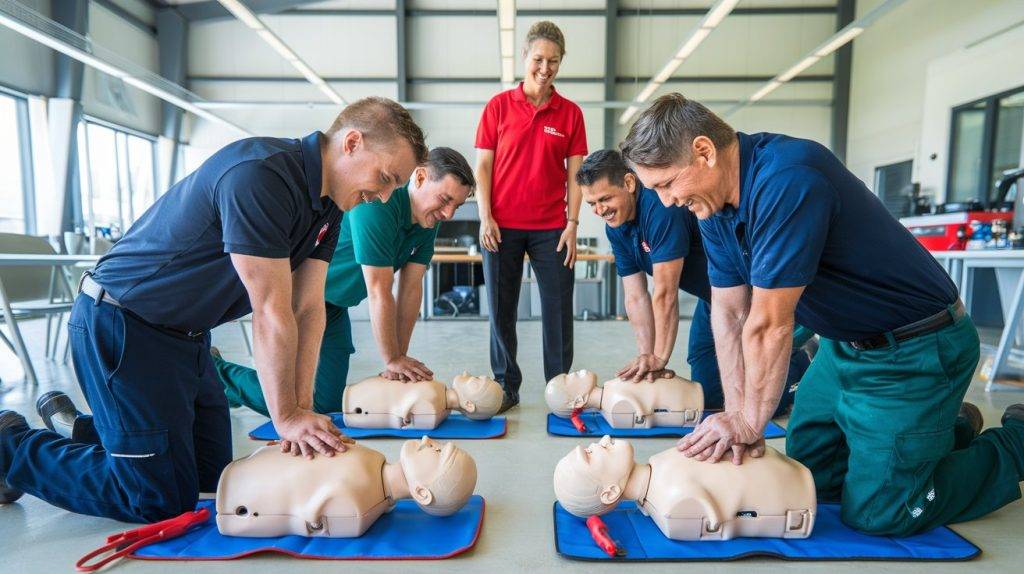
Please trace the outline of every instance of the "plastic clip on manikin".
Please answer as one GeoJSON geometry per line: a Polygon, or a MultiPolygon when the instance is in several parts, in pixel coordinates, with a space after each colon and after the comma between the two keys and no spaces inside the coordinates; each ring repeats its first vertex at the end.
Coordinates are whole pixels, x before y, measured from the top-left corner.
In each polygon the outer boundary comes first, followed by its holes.
{"type": "Polygon", "coordinates": [[[591,536],[597,545],[607,554],[613,558],[626,556],[626,552],[609,535],[607,526],[601,518],[595,514],[586,519],[586,524],[591,536]]]}
{"type": "Polygon", "coordinates": [[[81,572],[95,572],[115,560],[131,554],[136,550],[150,544],[179,537],[187,532],[193,527],[204,523],[210,518],[210,512],[206,507],[199,510],[187,512],[173,518],[109,536],[106,541],[108,543],[84,556],[76,563],[76,569],[81,572]],[[92,559],[111,552],[98,561],[92,564],[88,564],[92,559]]]}
{"type": "Polygon", "coordinates": [[[582,434],[587,432],[587,428],[585,424],[580,417],[581,413],[583,412],[583,408],[575,408],[572,412],[570,418],[571,421],[576,430],[582,434]]]}

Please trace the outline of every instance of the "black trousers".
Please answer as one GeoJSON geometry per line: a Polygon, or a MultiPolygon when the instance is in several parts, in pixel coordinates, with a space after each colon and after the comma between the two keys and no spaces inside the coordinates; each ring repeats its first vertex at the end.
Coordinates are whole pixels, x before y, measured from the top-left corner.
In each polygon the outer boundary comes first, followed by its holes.
{"type": "Polygon", "coordinates": [[[517,398],[523,375],[516,360],[517,350],[516,324],[524,261],[524,255],[528,254],[535,278],[538,283],[541,302],[543,355],[545,382],[558,374],[569,372],[573,357],[573,306],[574,270],[563,266],[567,250],[555,251],[563,229],[545,230],[525,230],[501,228],[501,241],[496,252],[483,251],[484,275],[490,309],[490,359],[495,378],[510,396],[517,398]]]}

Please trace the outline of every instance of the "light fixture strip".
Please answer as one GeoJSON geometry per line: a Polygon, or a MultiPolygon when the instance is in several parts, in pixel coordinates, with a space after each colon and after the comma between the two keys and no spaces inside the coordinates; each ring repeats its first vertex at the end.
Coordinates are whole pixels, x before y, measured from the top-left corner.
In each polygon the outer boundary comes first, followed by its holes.
{"type": "Polygon", "coordinates": [[[515,0],[498,0],[498,8],[497,12],[499,32],[499,44],[501,79],[503,86],[507,88],[511,87],[515,80],[515,59],[514,55],[515,47],[515,26],[516,4],[515,0]]]}
{"type": "Polygon", "coordinates": [[[724,19],[729,15],[739,2],[739,0],[719,0],[708,11],[699,23],[682,42],[674,55],[634,98],[634,105],[629,106],[620,117],[619,123],[624,126],[639,110],[640,105],[652,96],[659,87],[669,80],[682,63],[694,53],[699,46],[724,19]]]}
{"type": "Polygon", "coordinates": [[[317,74],[278,36],[251,10],[239,0],[218,0],[218,2],[242,23],[254,31],[272,48],[295,68],[311,83],[338,105],[345,105],[346,101],[317,74]]]}

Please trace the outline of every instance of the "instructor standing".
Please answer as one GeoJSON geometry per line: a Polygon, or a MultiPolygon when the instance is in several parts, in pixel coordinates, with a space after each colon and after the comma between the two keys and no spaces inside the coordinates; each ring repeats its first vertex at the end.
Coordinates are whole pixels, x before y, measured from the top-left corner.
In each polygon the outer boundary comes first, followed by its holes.
{"type": "Polygon", "coordinates": [[[526,39],[524,82],[492,98],[485,108],[477,132],[480,238],[483,249],[484,274],[490,308],[490,357],[493,374],[506,392],[500,413],[518,405],[522,373],[516,361],[517,347],[516,322],[525,255],[529,255],[541,296],[543,351],[545,380],[570,370],[573,356],[573,296],[577,230],[581,196],[574,176],[588,151],[582,110],[555,91],[553,84],[566,50],[563,34],[555,24],[542,20],[531,27],[526,39]]]}

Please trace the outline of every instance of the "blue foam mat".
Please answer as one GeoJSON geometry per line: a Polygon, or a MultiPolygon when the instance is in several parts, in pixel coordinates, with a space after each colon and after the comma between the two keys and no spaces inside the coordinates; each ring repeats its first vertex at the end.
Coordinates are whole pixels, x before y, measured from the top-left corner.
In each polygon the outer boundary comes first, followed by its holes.
{"type": "MultiPolygon", "coordinates": [[[[363,438],[419,438],[425,435],[437,439],[489,439],[504,436],[507,431],[506,418],[501,416],[481,421],[473,420],[454,412],[434,430],[379,429],[353,428],[344,426],[342,413],[332,413],[331,417],[336,426],[350,437],[358,439],[363,438]]],[[[280,438],[275,429],[272,422],[268,421],[250,432],[249,437],[255,440],[276,440],[280,438]]]]}
{"type": "MultiPolygon", "coordinates": [[[[572,424],[571,419],[559,417],[552,413],[548,413],[547,424],[547,430],[549,434],[557,436],[580,437],[599,437],[606,434],[615,437],[627,438],[634,437],[681,437],[692,432],[694,427],[657,427],[650,429],[616,429],[611,427],[598,410],[584,412],[579,416],[587,428],[587,433],[580,433],[572,424]]],[[[768,439],[784,437],[786,433],[785,429],[770,420],[764,432],[764,437],[768,439]]]]}
{"type": "Polygon", "coordinates": [[[208,507],[212,515],[207,522],[180,537],[143,547],[132,554],[132,558],[155,560],[230,560],[264,552],[279,553],[301,558],[335,560],[422,560],[447,558],[465,552],[474,546],[481,530],[485,505],[482,496],[474,495],[460,511],[448,517],[433,516],[421,511],[412,500],[400,500],[392,511],[381,516],[362,537],[354,538],[312,538],[300,536],[288,536],[276,538],[251,538],[226,536],[219,533],[215,520],[216,513],[213,500],[200,501],[198,507],[208,507]]]}
{"type": "Polygon", "coordinates": [[[643,516],[632,502],[625,502],[602,518],[607,525],[610,536],[626,550],[626,556],[612,559],[593,542],[584,520],[568,513],[556,502],[554,506],[554,523],[556,551],[565,557],[579,560],[626,561],[722,561],[753,557],[774,557],[789,560],[824,561],[869,561],[880,560],[903,561],[968,561],[982,553],[979,548],[947,527],[939,527],[928,532],[905,538],[870,536],[856,532],[840,521],[838,504],[819,504],[812,535],[807,539],[739,538],[727,541],[676,541],[666,538],[650,518],[643,516]]]}

